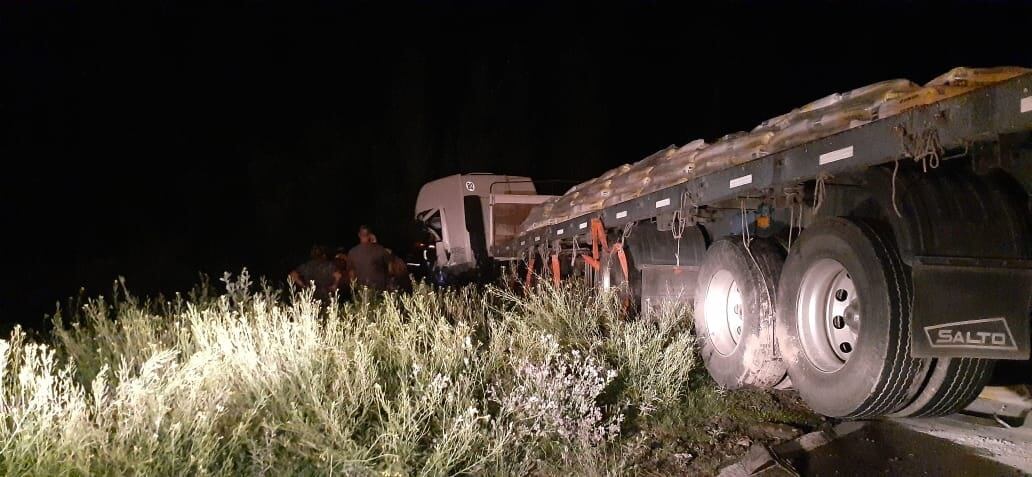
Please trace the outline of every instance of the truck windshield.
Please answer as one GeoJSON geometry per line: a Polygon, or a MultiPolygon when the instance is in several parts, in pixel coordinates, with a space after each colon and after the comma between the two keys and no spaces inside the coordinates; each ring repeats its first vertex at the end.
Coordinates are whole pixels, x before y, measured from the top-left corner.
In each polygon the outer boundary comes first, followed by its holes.
{"type": "Polygon", "coordinates": [[[443,224],[441,210],[439,209],[434,209],[421,212],[417,215],[420,222],[424,225],[428,232],[434,236],[435,241],[439,241],[443,239],[443,224]]]}

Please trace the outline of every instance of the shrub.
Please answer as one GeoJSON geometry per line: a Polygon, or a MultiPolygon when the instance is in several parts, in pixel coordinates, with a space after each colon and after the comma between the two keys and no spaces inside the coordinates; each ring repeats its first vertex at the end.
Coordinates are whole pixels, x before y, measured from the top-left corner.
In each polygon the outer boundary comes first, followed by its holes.
{"type": "Polygon", "coordinates": [[[547,285],[526,295],[495,287],[441,290],[419,285],[411,295],[361,295],[352,303],[320,303],[309,290],[278,291],[251,283],[245,269],[239,278],[224,277],[226,292],[217,295],[204,284],[185,298],[140,301],[118,286],[112,298],[95,297],[78,308],[57,314],[51,343],[31,343],[19,329],[0,343],[0,473],[37,475],[302,474],[395,475],[624,473],[642,442],[641,432],[683,400],[695,362],[684,310],[667,310],[648,320],[627,320],[614,296],[571,283],[557,289],[547,285]]]}

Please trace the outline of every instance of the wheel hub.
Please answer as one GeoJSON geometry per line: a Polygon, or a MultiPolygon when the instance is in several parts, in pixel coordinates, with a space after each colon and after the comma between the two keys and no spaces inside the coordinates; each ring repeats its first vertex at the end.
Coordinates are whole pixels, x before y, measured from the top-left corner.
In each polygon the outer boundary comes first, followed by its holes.
{"type": "Polygon", "coordinates": [[[744,320],[743,316],[744,310],[742,295],[738,285],[733,276],[728,270],[720,270],[711,278],[703,306],[710,339],[718,353],[726,356],[733,352],[740,340],[743,332],[744,320]]]}
{"type": "Polygon", "coordinates": [[[861,323],[860,302],[852,277],[840,262],[830,259],[822,259],[817,261],[808,268],[799,287],[797,303],[797,316],[800,333],[800,339],[804,354],[816,367],[826,372],[834,372],[844,366],[854,352],[861,323]]]}

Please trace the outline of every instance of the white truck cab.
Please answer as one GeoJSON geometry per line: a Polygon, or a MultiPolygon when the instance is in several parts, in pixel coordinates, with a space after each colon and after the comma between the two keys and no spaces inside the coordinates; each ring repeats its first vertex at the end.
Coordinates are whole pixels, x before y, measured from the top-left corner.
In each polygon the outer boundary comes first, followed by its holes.
{"type": "Polygon", "coordinates": [[[416,201],[415,214],[417,221],[424,225],[432,243],[427,245],[427,249],[432,249],[436,258],[432,258],[428,250],[424,252],[424,258],[433,261],[431,268],[452,275],[465,274],[492,260],[506,260],[514,257],[494,257],[489,254],[493,246],[503,244],[514,238],[532,208],[553,196],[536,195],[536,189],[530,178],[486,173],[473,173],[452,175],[429,182],[421,188],[416,201]]]}

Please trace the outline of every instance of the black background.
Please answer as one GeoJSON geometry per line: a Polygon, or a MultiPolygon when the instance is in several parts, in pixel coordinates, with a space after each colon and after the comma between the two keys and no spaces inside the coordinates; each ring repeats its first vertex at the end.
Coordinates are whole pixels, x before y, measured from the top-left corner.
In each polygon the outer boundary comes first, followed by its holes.
{"type": "Polygon", "coordinates": [[[311,243],[351,246],[358,223],[372,224],[386,245],[404,249],[416,193],[425,181],[459,172],[498,172],[580,181],[668,146],[742,130],[823,95],[898,76],[924,82],[954,66],[1032,65],[1032,7],[1012,2],[725,3],[718,7],[689,2],[555,4],[551,2],[284,3],[252,2],[242,5],[130,2],[120,5],[0,2],[0,139],[3,253],[0,326],[5,332],[14,322],[36,327],[56,303],[84,286],[89,294],[107,293],[114,278],[124,274],[131,289],[144,294],[188,289],[201,272],[216,276],[244,267],[277,280],[304,258],[311,243]]]}

